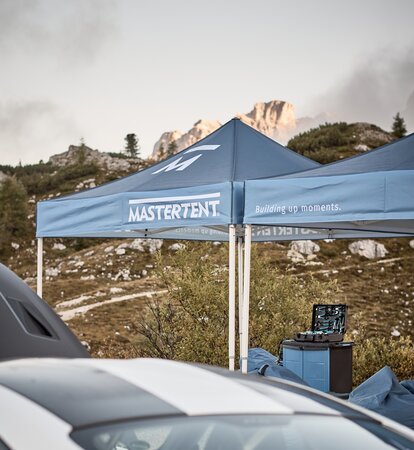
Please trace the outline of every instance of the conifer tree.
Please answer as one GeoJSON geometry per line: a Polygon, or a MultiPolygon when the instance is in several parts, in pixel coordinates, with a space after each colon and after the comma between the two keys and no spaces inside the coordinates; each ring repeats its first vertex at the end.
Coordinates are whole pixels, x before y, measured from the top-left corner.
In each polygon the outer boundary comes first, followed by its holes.
{"type": "Polygon", "coordinates": [[[129,135],[128,133],[124,139],[125,141],[125,151],[127,155],[133,158],[137,158],[139,155],[140,148],[139,144],[139,140],[136,135],[137,134],[131,133],[129,135]]]}
{"type": "Polygon", "coordinates": [[[158,150],[158,160],[162,160],[165,159],[166,155],[166,152],[163,144],[161,142],[161,144],[158,150]]]}
{"type": "Polygon", "coordinates": [[[177,145],[175,141],[171,141],[168,145],[167,152],[167,156],[169,157],[173,155],[177,152],[177,145]]]}
{"type": "Polygon", "coordinates": [[[407,131],[404,119],[405,118],[401,117],[399,112],[398,111],[395,117],[393,117],[394,121],[392,125],[392,134],[397,138],[401,138],[406,135],[407,131]]]}
{"type": "Polygon", "coordinates": [[[6,253],[10,246],[12,240],[26,239],[29,234],[29,223],[27,218],[28,214],[27,203],[27,195],[24,187],[22,183],[14,177],[9,177],[0,186],[0,203],[1,207],[0,212],[0,253],[6,253]]]}

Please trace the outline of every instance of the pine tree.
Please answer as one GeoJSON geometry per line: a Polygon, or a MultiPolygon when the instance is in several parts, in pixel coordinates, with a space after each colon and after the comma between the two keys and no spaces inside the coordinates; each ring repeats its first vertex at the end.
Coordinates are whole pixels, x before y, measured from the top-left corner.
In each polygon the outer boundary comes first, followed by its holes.
{"type": "Polygon", "coordinates": [[[166,155],[166,152],[163,144],[161,143],[159,148],[158,151],[158,160],[160,160],[160,161],[164,159],[165,159],[166,155]]]}
{"type": "Polygon", "coordinates": [[[177,152],[177,145],[175,141],[171,141],[168,145],[167,152],[167,156],[169,157],[173,155],[177,152]]]}
{"type": "Polygon", "coordinates": [[[393,117],[394,121],[392,125],[392,134],[397,138],[401,138],[406,135],[407,131],[404,119],[405,118],[401,117],[399,112],[398,111],[395,117],[393,117]]]}
{"type": "Polygon", "coordinates": [[[139,144],[139,140],[136,135],[137,134],[131,133],[129,135],[128,133],[124,139],[125,141],[125,151],[127,155],[133,158],[137,158],[139,155],[140,148],[139,144]]]}
{"type": "Polygon", "coordinates": [[[27,195],[23,184],[15,178],[11,177],[6,179],[0,186],[0,203],[1,207],[0,214],[0,253],[7,254],[10,244],[13,239],[19,240],[28,238],[29,234],[29,223],[27,219],[28,212],[27,205],[27,195]]]}
{"type": "Polygon", "coordinates": [[[76,153],[77,157],[77,164],[82,165],[84,165],[86,161],[86,146],[84,137],[81,137],[80,139],[80,143],[78,149],[76,153]]]}

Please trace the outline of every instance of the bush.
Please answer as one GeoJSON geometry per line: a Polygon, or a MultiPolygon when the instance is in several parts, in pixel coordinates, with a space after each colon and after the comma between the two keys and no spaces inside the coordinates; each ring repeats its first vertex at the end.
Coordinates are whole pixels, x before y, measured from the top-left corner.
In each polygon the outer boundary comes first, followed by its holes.
{"type": "Polygon", "coordinates": [[[95,177],[99,175],[100,169],[93,162],[88,164],[77,164],[61,167],[54,173],[40,178],[38,184],[30,183],[30,180],[26,180],[29,193],[43,194],[55,190],[73,190],[73,181],[81,178],[93,176],[95,177]]]}
{"type": "Polygon", "coordinates": [[[15,178],[11,177],[6,179],[0,186],[0,203],[1,207],[0,212],[0,254],[6,256],[9,254],[11,241],[14,239],[18,240],[27,239],[30,231],[29,222],[27,218],[28,214],[27,203],[27,195],[22,183],[15,178]]]}
{"type": "MultiPolygon", "coordinates": [[[[170,268],[165,268],[165,258],[159,254],[157,265],[159,276],[169,291],[166,299],[151,301],[143,318],[139,320],[139,332],[145,339],[140,351],[147,356],[192,361],[223,366],[228,366],[228,267],[220,265],[209,256],[210,244],[202,244],[177,253],[170,268]]],[[[253,253],[252,261],[250,315],[250,346],[260,346],[276,354],[281,339],[292,337],[293,333],[309,327],[313,303],[330,302],[338,288],[331,282],[321,283],[311,278],[304,281],[292,276],[283,274],[253,253]]],[[[227,261],[227,246],[222,246],[219,256],[221,261],[227,261]]]]}
{"type": "Polygon", "coordinates": [[[386,365],[389,366],[400,380],[414,378],[414,343],[410,337],[389,338],[381,337],[373,337],[367,338],[366,324],[359,317],[355,318],[358,325],[358,332],[355,336],[355,345],[353,355],[353,383],[355,387],[364,381],[386,365]]]}
{"type": "Polygon", "coordinates": [[[337,123],[326,123],[310,130],[299,134],[291,139],[287,144],[289,148],[305,156],[313,159],[323,164],[329,163],[342,158],[351,156],[357,152],[352,148],[357,142],[357,133],[355,133],[355,125],[342,122],[337,123]]]}
{"type": "Polygon", "coordinates": [[[351,143],[352,139],[350,132],[352,126],[343,122],[331,124],[326,123],[294,137],[288,142],[288,147],[302,154],[306,152],[314,152],[318,150],[335,147],[339,147],[347,145],[351,143]]]}
{"type": "MultiPolygon", "coordinates": [[[[155,299],[148,303],[146,312],[136,320],[139,334],[145,338],[137,343],[137,352],[143,356],[176,359],[223,366],[228,365],[228,269],[219,262],[227,261],[227,246],[222,246],[216,258],[208,255],[211,249],[209,243],[194,245],[176,254],[169,267],[165,256],[158,255],[157,273],[169,292],[166,298],[155,299]]],[[[261,347],[277,355],[280,342],[284,339],[292,337],[295,332],[310,329],[312,306],[317,303],[334,303],[338,288],[334,281],[320,282],[310,277],[303,279],[284,273],[271,265],[254,251],[252,255],[249,347],[261,347]]],[[[414,377],[414,342],[409,338],[367,337],[367,323],[362,321],[360,314],[352,315],[353,330],[348,333],[355,341],[353,360],[353,380],[355,387],[386,365],[390,366],[400,380],[414,377]]]]}

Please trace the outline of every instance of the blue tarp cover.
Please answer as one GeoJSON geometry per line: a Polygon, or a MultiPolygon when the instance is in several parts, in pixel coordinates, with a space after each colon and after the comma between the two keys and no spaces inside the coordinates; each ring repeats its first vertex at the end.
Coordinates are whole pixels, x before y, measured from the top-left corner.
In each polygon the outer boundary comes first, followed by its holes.
{"type": "Polygon", "coordinates": [[[278,358],[262,348],[253,348],[248,350],[248,373],[253,373],[265,376],[266,377],[276,377],[308,386],[308,384],[300,377],[288,369],[278,364],[278,358]]]}
{"type": "Polygon", "coordinates": [[[399,383],[397,378],[391,369],[387,365],[380,370],[352,391],[349,397],[350,402],[366,408],[383,415],[413,429],[414,429],[414,381],[404,381],[399,383]]]}

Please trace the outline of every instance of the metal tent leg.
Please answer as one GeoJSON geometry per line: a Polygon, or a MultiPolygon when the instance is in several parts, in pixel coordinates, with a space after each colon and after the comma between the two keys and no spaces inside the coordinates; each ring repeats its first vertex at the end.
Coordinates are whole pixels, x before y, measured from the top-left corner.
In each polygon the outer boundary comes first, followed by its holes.
{"type": "Polygon", "coordinates": [[[42,289],[43,261],[43,238],[41,237],[37,239],[37,295],[42,298],[42,289]]]}
{"type": "Polygon", "coordinates": [[[236,270],[235,250],[236,251],[235,229],[235,225],[229,225],[229,340],[228,344],[229,348],[229,370],[234,372],[235,366],[235,296],[236,270]]]}
{"type": "Polygon", "coordinates": [[[239,236],[238,241],[238,300],[239,322],[239,355],[243,354],[242,353],[242,347],[243,325],[242,321],[243,297],[243,253],[244,251],[243,238],[239,236]]]}
{"type": "Polygon", "coordinates": [[[249,338],[248,332],[249,320],[249,305],[250,283],[250,273],[251,251],[252,225],[246,225],[245,232],[245,256],[244,273],[243,304],[242,318],[243,322],[243,338],[242,353],[241,357],[242,361],[242,373],[247,373],[248,354],[249,338]]]}

